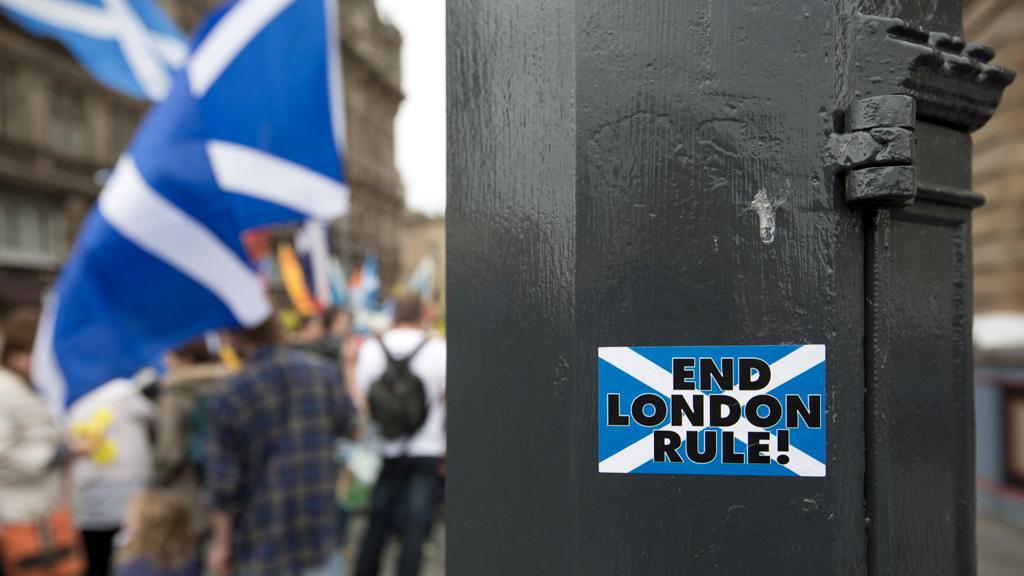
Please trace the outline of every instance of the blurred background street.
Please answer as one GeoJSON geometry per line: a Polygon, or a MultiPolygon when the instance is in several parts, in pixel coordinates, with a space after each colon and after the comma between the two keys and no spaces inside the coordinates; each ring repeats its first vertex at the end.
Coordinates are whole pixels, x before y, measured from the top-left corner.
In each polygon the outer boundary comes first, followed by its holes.
{"type": "MultiPolygon", "coordinates": [[[[378,335],[415,329],[437,345],[429,376],[440,383],[425,392],[426,412],[445,412],[444,340],[448,330],[446,272],[445,3],[441,0],[342,0],[336,18],[341,40],[324,35],[341,56],[343,120],[325,112],[318,125],[343,125],[344,135],[333,134],[337,153],[323,169],[320,147],[287,158],[332,191],[345,191],[344,210],[322,221],[289,204],[287,219],[249,194],[245,210],[216,205],[219,222],[207,222],[205,199],[196,202],[195,221],[205,226],[266,296],[269,321],[280,329],[280,344],[316,353],[333,366],[359,412],[351,420],[373,430],[365,395],[382,376],[367,377],[374,360],[363,345],[377,346],[378,335]],[[395,313],[410,294],[422,303],[405,327],[395,313]],[[223,231],[243,215],[262,225],[223,231]]],[[[133,246],[115,254],[109,247],[132,236],[122,229],[73,251],[116,170],[147,114],[164,103],[159,97],[126,93],[87,66],[74,50],[75,43],[34,27],[7,2],[0,5],[0,110],[0,317],[29,308],[37,312],[69,261],[85,262],[73,270],[95,266],[95,274],[170,268],[163,262],[138,264],[123,257],[145,251],[133,246]]],[[[974,135],[973,186],[988,202],[973,213],[978,513],[977,535],[979,576],[1021,576],[1024,572],[1024,225],[1024,82],[1019,80],[1008,89],[994,118],[974,135]]],[[[965,38],[996,48],[995,63],[1020,71],[1024,68],[1024,0],[965,0],[965,38]]],[[[124,356],[149,354],[147,367],[168,368],[163,353],[200,343],[202,361],[237,373],[246,359],[223,330],[243,325],[235,307],[217,300],[207,325],[174,326],[159,354],[125,345],[124,356]]],[[[342,557],[353,573],[371,516],[371,495],[385,461],[409,457],[366,442],[366,454],[341,462],[346,478],[335,497],[351,513],[342,557]]],[[[75,464],[97,477],[130,454],[129,443],[104,444],[108,430],[118,429],[118,412],[101,402],[70,421],[60,436],[95,436],[87,454],[70,456],[71,446],[53,446],[54,457],[82,457],[75,464]]],[[[178,38],[180,51],[219,0],[155,0],[171,23],[159,26],[146,10],[139,26],[163,38],[178,38]]],[[[422,575],[445,575],[445,525],[439,488],[424,513],[437,518],[424,544],[422,575]]],[[[104,539],[108,561],[117,532],[126,531],[133,510],[126,497],[117,503],[118,517],[96,520],[80,510],[79,527],[104,539]]],[[[160,395],[171,385],[153,376],[131,392],[146,407],[142,433],[156,434],[160,395]]],[[[149,461],[101,488],[97,508],[104,508],[111,491],[141,492],[155,472],[149,461]]],[[[65,295],[97,294],[96,317],[141,318],[136,309],[120,310],[103,299],[109,291],[72,288],[65,295]]],[[[440,421],[419,457],[443,462],[446,420],[440,421]]],[[[402,551],[397,537],[385,546],[380,574],[394,574],[402,551]]],[[[270,128],[237,130],[261,143],[302,141],[307,134],[263,138],[270,128]]],[[[186,205],[193,200],[172,185],[153,194],[186,205]]],[[[155,182],[174,170],[146,172],[147,161],[139,150],[139,173],[155,182]]],[[[84,330],[66,341],[102,340],[108,332],[84,330]]],[[[131,325],[126,341],[143,341],[148,327],[131,325]]],[[[11,365],[8,371],[27,381],[31,375],[11,365]]],[[[443,474],[438,463],[427,474],[433,482],[443,474]]],[[[146,286],[138,277],[129,277],[125,285],[146,286]]],[[[193,258],[198,251],[178,259],[183,268],[193,258]]],[[[180,424],[198,417],[179,413],[180,424]]],[[[215,169],[203,161],[202,176],[215,169]]],[[[55,361],[73,356],[55,353],[55,361]]],[[[400,527],[388,525],[389,537],[400,527]]],[[[294,93],[314,90],[302,85],[294,93]]]]}
{"type": "MultiPolygon", "coordinates": [[[[445,529],[443,520],[435,526],[430,538],[425,545],[422,576],[445,576],[445,529]]],[[[366,528],[366,517],[355,516],[350,524],[351,536],[345,550],[345,555],[353,571],[358,553],[356,546],[361,540],[366,528]]],[[[382,568],[382,574],[391,574],[395,572],[400,550],[397,543],[393,543],[386,552],[382,568]]],[[[997,572],[996,576],[1001,576],[997,572]]]]}
{"type": "Polygon", "coordinates": [[[1010,525],[982,514],[978,520],[977,530],[978,534],[978,576],[1014,576],[1020,574],[1021,569],[1024,565],[1024,529],[1010,525]]]}

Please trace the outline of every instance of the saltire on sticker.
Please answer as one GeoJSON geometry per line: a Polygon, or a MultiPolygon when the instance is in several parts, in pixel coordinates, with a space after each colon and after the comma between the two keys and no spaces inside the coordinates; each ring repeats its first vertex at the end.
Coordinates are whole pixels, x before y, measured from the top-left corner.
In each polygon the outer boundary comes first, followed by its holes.
{"type": "MultiPolygon", "coordinates": [[[[783,476],[822,477],[826,475],[826,400],[825,345],[765,345],[761,346],[674,346],[652,347],[603,347],[598,350],[599,471],[603,473],[783,476]],[[673,358],[706,358],[722,367],[723,359],[732,358],[735,372],[738,358],[761,359],[770,369],[770,381],[760,390],[724,390],[716,382],[706,391],[697,383],[693,390],[673,388],[673,358]],[[630,418],[627,425],[622,425],[622,415],[629,415],[632,402],[642,395],[654,393],[670,407],[673,394],[690,405],[702,405],[705,426],[695,426],[686,418],[681,418],[673,425],[670,412],[659,424],[645,426],[630,418]],[[805,406],[819,401],[818,427],[809,426],[807,421],[795,417],[796,427],[787,427],[786,418],[764,428],[753,425],[746,416],[746,405],[760,395],[772,396],[785,409],[788,396],[796,396],[789,401],[805,406]],[[718,458],[700,465],[686,457],[686,432],[699,431],[702,436],[707,430],[715,430],[719,441],[718,458]],[[747,454],[750,438],[767,437],[765,454],[769,457],[765,463],[723,463],[723,431],[732,433],[732,454],[747,454]],[[731,396],[743,410],[743,416],[734,424],[722,427],[708,426],[710,397],[731,396]],[[681,462],[666,460],[664,450],[660,462],[655,459],[655,435],[656,431],[673,432],[682,439],[681,462]],[[609,395],[616,395],[618,414],[609,414],[609,395]],[[778,446],[779,431],[788,431],[789,445],[778,446]],[[702,394],[704,399],[692,398],[702,394]],[[608,425],[617,420],[619,425],[608,425]]],[[[774,403],[769,399],[761,398],[755,404],[774,403]]],[[[763,417],[769,410],[762,405],[759,414],[763,417]]],[[[699,367],[694,367],[694,380],[699,378],[699,367]]]]}

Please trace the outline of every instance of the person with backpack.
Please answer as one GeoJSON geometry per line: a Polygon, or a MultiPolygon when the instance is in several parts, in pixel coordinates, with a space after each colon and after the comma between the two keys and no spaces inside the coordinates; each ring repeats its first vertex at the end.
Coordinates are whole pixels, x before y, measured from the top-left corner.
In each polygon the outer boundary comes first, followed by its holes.
{"type": "Polygon", "coordinates": [[[382,469],[373,492],[368,528],[363,539],[355,576],[378,576],[381,556],[391,532],[396,532],[403,544],[398,567],[398,576],[416,576],[420,571],[423,544],[432,525],[439,494],[441,462],[446,449],[445,424],[446,344],[443,339],[432,337],[425,329],[428,317],[423,301],[417,294],[407,294],[396,301],[393,328],[378,338],[366,341],[360,349],[355,370],[357,384],[365,396],[371,418],[381,438],[382,469]]]}
{"type": "Polygon", "coordinates": [[[154,485],[173,491],[192,506],[192,529],[197,536],[204,538],[209,529],[207,507],[203,499],[202,483],[209,423],[209,408],[212,396],[230,376],[229,369],[209,350],[205,338],[197,338],[164,355],[164,362],[167,369],[157,402],[155,421],[154,485]]]}

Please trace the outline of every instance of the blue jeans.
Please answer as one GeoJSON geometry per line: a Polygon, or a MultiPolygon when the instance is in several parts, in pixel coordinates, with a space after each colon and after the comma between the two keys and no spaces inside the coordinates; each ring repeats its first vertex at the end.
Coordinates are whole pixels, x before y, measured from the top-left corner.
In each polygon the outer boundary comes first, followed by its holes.
{"type": "Polygon", "coordinates": [[[386,545],[390,532],[396,532],[403,544],[398,569],[398,576],[415,576],[419,574],[422,557],[422,547],[431,529],[438,497],[440,458],[409,457],[408,458],[386,459],[374,489],[368,528],[363,540],[356,570],[356,576],[379,576],[381,555],[386,545]]]}

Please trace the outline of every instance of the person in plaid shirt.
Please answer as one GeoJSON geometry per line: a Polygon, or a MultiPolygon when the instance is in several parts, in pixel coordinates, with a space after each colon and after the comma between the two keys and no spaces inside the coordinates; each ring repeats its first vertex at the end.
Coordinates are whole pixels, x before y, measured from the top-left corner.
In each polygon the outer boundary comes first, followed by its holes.
{"type": "Polygon", "coordinates": [[[219,576],[235,573],[245,576],[300,576],[340,573],[342,564],[337,547],[334,444],[337,437],[351,433],[356,415],[336,366],[314,355],[281,344],[276,322],[271,320],[256,329],[235,331],[231,336],[232,344],[246,357],[246,366],[212,398],[209,413],[209,435],[206,459],[206,481],[211,504],[213,536],[208,560],[210,571],[219,576]]]}

